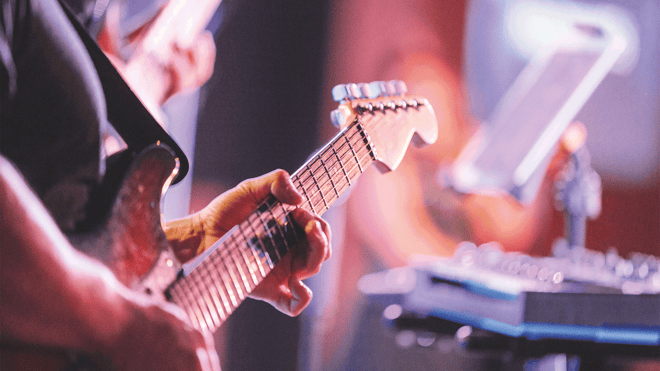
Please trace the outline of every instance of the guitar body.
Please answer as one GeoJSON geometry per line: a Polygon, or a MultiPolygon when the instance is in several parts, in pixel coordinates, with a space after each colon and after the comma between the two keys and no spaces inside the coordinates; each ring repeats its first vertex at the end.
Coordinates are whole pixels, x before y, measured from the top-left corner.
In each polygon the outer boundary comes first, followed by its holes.
{"type": "MultiPolygon", "coordinates": [[[[164,275],[154,274],[160,257],[171,256],[172,252],[161,226],[160,213],[161,196],[176,172],[177,161],[172,152],[166,146],[155,145],[146,149],[135,157],[127,169],[119,169],[106,175],[109,185],[103,188],[115,188],[115,192],[111,192],[114,200],[100,222],[86,232],[70,236],[69,239],[76,248],[104,263],[124,285],[135,290],[147,290],[143,284],[150,277],[164,275]],[[122,179],[110,179],[118,174],[123,174],[122,179]]],[[[106,366],[110,363],[92,355],[79,354],[70,350],[37,346],[14,342],[4,337],[0,346],[0,370],[41,371],[45,370],[80,371],[113,369],[106,366]]],[[[180,266],[176,263],[171,265],[172,271],[169,275],[173,281],[180,266]]]]}
{"type": "Polygon", "coordinates": [[[156,263],[161,253],[171,253],[170,248],[162,228],[160,214],[161,197],[175,174],[177,167],[177,161],[173,154],[165,145],[148,147],[132,160],[118,186],[109,186],[117,190],[112,197],[114,201],[110,208],[110,213],[94,224],[88,231],[69,236],[70,240],[75,247],[86,254],[104,263],[115,275],[119,281],[130,288],[137,289],[142,279],[148,275],[156,263]]]}

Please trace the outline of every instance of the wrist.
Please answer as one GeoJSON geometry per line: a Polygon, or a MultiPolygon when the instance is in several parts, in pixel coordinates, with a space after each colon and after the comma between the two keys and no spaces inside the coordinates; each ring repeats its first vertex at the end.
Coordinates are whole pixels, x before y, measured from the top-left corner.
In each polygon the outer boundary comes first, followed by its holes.
{"type": "Polygon", "coordinates": [[[205,234],[204,227],[198,212],[185,218],[172,221],[167,223],[164,227],[165,234],[177,257],[181,262],[185,262],[198,254],[203,248],[203,243],[205,234]]]}

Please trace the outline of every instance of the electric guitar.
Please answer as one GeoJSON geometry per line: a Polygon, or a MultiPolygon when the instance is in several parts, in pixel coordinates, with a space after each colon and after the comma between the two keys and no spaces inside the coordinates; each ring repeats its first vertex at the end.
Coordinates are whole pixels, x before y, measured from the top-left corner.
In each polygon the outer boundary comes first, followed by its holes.
{"type": "MultiPolygon", "coordinates": [[[[185,310],[194,326],[203,331],[215,332],[303,235],[293,223],[289,213],[296,207],[281,204],[271,195],[246,219],[228,232],[202,255],[184,265],[177,260],[161,227],[159,200],[178,171],[178,160],[167,146],[159,141],[142,151],[136,158],[119,156],[116,174],[108,174],[105,178],[125,175],[113,195],[99,201],[100,208],[105,203],[109,212],[85,232],[68,237],[76,247],[105,264],[123,284],[132,289],[173,302],[185,310]]],[[[357,179],[371,164],[376,163],[381,171],[394,170],[401,161],[410,142],[420,145],[434,142],[437,137],[437,122],[432,108],[425,98],[405,95],[405,86],[402,82],[339,85],[333,89],[333,97],[341,102],[330,118],[342,130],[290,177],[303,199],[302,208],[319,215],[323,214],[357,179]]],[[[3,367],[8,365],[12,356],[4,349],[2,356],[3,367]]]]}

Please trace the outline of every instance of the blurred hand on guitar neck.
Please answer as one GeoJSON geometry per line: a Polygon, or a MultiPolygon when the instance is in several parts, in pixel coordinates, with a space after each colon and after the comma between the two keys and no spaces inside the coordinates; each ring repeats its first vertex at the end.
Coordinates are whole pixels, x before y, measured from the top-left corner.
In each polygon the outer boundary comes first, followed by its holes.
{"type": "MultiPolygon", "coordinates": [[[[120,19],[120,5],[112,2],[107,10],[106,19],[98,37],[98,43],[131,88],[149,111],[164,127],[165,121],[161,107],[168,99],[177,94],[184,93],[200,88],[212,76],[216,50],[213,35],[208,31],[204,30],[185,44],[178,41],[184,39],[175,34],[179,28],[173,26],[168,34],[169,38],[160,42],[160,49],[156,52],[143,48],[144,44],[148,42],[147,38],[160,33],[153,27],[161,27],[170,23],[158,18],[172,16],[170,12],[163,11],[167,4],[150,20],[128,36],[128,40],[121,40],[120,19]],[[122,59],[120,51],[121,45],[129,43],[135,52],[126,60],[122,59]]],[[[177,14],[181,17],[185,17],[189,14],[177,14]]],[[[195,18],[188,21],[195,22],[195,18]]]]}

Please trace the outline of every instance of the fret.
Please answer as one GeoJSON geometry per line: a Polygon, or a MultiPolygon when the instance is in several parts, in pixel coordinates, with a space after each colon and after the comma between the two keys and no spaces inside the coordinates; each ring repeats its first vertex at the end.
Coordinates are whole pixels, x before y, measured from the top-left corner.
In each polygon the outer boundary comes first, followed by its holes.
{"type": "Polygon", "coordinates": [[[358,157],[355,151],[353,146],[350,142],[347,136],[344,136],[344,138],[351,152],[353,157],[356,162],[360,172],[361,173],[364,171],[361,165],[358,157]]]}
{"type": "Polygon", "coordinates": [[[273,205],[267,202],[268,206],[266,209],[270,218],[267,222],[268,232],[272,240],[273,240],[278,257],[280,260],[289,250],[288,243],[285,238],[285,234],[283,229],[282,224],[279,219],[277,219],[273,212],[272,206],[278,203],[273,197],[273,205]]]}
{"type": "Polygon", "coordinates": [[[247,280],[247,276],[245,273],[245,269],[240,259],[237,259],[236,255],[240,252],[241,248],[241,244],[236,238],[236,233],[232,233],[227,240],[226,249],[225,247],[227,261],[237,268],[234,273],[238,273],[237,278],[237,282],[242,283],[240,286],[243,292],[245,292],[245,296],[247,296],[251,290],[251,286],[247,280]]]}
{"type": "MultiPolygon", "coordinates": [[[[221,287],[222,286],[228,297],[228,312],[231,312],[238,304],[235,293],[233,292],[232,287],[231,279],[221,265],[223,265],[226,267],[224,260],[221,255],[223,249],[219,248],[209,255],[209,259],[213,262],[214,267],[214,271],[222,283],[221,287]]],[[[192,274],[194,271],[190,273],[192,274]]]]}
{"type": "Polygon", "coordinates": [[[258,271],[253,265],[245,251],[244,245],[245,239],[244,231],[242,228],[238,228],[244,241],[235,242],[238,247],[241,256],[247,268],[251,278],[254,286],[258,285],[259,282],[256,276],[255,272],[258,271]]]}
{"type": "Polygon", "coordinates": [[[183,291],[181,284],[178,281],[177,284],[171,287],[170,294],[172,301],[184,309],[192,323],[193,327],[197,328],[201,328],[194,309],[193,308],[192,304],[188,302],[187,298],[183,291]]]}
{"type": "Polygon", "coordinates": [[[209,286],[207,291],[210,296],[210,300],[209,307],[213,306],[213,310],[211,311],[211,315],[213,318],[213,322],[216,328],[220,327],[225,320],[227,319],[224,315],[224,310],[217,305],[220,305],[217,294],[214,292],[215,288],[214,286],[209,286]]]}
{"type": "Polygon", "coordinates": [[[323,160],[323,156],[320,156],[319,158],[321,162],[321,164],[327,175],[330,183],[335,193],[337,198],[339,198],[339,193],[333,180],[330,171],[326,165],[325,161],[323,160]]]}
{"type": "Polygon", "coordinates": [[[283,226],[285,233],[285,239],[287,239],[288,243],[292,245],[296,243],[302,239],[299,235],[299,231],[294,222],[290,213],[293,210],[288,210],[284,206],[284,204],[278,202],[278,205],[281,211],[283,218],[283,226]]]}
{"type": "Polygon", "coordinates": [[[341,158],[337,152],[333,143],[331,146],[332,149],[334,154],[337,159],[339,165],[350,188],[351,183],[351,179],[349,177],[341,158]]]}
{"type": "MultiPolygon", "coordinates": [[[[232,305],[232,310],[238,306],[238,302],[236,294],[233,289],[232,286],[232,282],[231,278],[226,271],[222,269],[218,269],[220,276],[225,283],[225,285],[224,286],[229,297],[230,302],[232,305]]],[[[220,256],[219,260],[224,264],[224,260],[220,256]]]]}
{"type": "Polygon", "coordinates": [[[318,194],[319,194],[324,205],[325,210],[322,211],[324,211],[328,209],[328,204],[321,188],[313,172],[309,167],[308,165],[308,169],[310,169],[310,175],[312,180],[314,184],[318,190],[318,194]]]}
{"type": "Polygon", "coordinates": [[[263,214],[269,210],[269,205],[265,202],[258,207],[256,214],[261,224],[260,229],[264,232],[261,236],[267,235],[268,239],[259,238],[259,240],[263,242],[267,252],[270,256],[270,260],[275,264],[281,260],[280,252],[277,249],[277,245],[274,237],[271,232],[271,228],[268,223],[273,221],[271,220],[264,220],[263,214]]]}
{"type": "Polygon", "coordinates": [[[193,274],[196,272],[191,272],[192,281],[187,281],[191,289],[191,294],[194,300],[196,301],[201,312],[201,318],[204,322],[205,327],[210,331],[213,331],[212,326],[212,319],[210,313],[210,309],[200,286],[204,287],[203,279],[200,274],[202,274],[200,270],[196,270],[197,274],[193,274]]]}
{"type": "Polygon", "coordinates": [[[201,310],[198,305],[193,296],[192,291],[188,285],[188,280],[182,280],[180,286],[181,292],[183,295],[183,297],[188,304],[188,306],[192,311],[192,316],[190,312],[189,315],[191,319],[192,319],[194,323],[197,323],[197,328],[204,329],[206,325],[201,314],[201,310]]]}
{"type": "Polygon", "coordinates": [[[238,269],[243,286],[245,288],[246,296],[253,290],[249,283],[247,276],[244,271],[242,264],[240,260],[236,258],[235,250],[241,250],[240,245],[236,242],[235,237],[232,233],[231,239],[235,242],[227,248],[232,261],[234,262],[234,264],[238,269]]]}
{"type": "Polygon", "coordinates": [[[325,189],[325,183],[323,183],[321,178],[317,176],[319,167],[315,167],[318,163],[319,156],[318,155],[314,158],[314,162],[312,163],[311,172],[310,176],[314,184],[318,190],[317,194],[318,194],[320,200],[323,205],[322,213],[325,212],[329,208],[330,204],[327,197],[328,193],[325,189]]]}
{"type": "Polygon", "coordinates": [[[367,149],[372,161],[376,160],[376,154],[375,156],[374,150],[371,144],[371,140],[369,136],[362,126],[361,124],[357,124],[355,127],[362,138],[362,142],[365,144],[365,148],[367,149]]]}
{"type": "MultiPolygon", "coordinates": [[[[274,225],[277,227],[273,234],[276,248],[279,253],[279,256],[284,256],[290,249],[290,244],[291,239],[290,236],[292,233],[291,228],[286,225],[288,220],[287,217],[288,212],[284,208],[282,203],[275,201],[273,205],[268,208],[268,212],[271,218],[269,225],[272,230],[274,225]],[[282,216],[283,220],[280,220],[273,211],[273,207],[277,207],[279,205],[282,211],[282,216]]],[[[293,243],[298,242],[295,239],[293,243]]]]}
{"type": "Polygon", "coordinates": [[[305,187],[300,179],[298,179],[299,185],[300,185],[300,189],[302,192],[304,197],[307,201],[309,204],[310,208],[309,212],[310,210],[313,214],[318,215],[318,214],[315,209],[314,205],[311,198],[308,195],[306,187],[305,187]]]}
{"type": "Polygon", "coordinates": [[[337,199],[336,194],[336,190],[333,189],[332,180],[331,182],[330,174],[319,167],[318,171],[319,170],[323,170],[320,172],[317,171],[317,178],[318,182],[323,190],[323,194],[325,195],[324,199],[324,206],[325,210],[324,211],[328,210],[335,200],[337,199]]]}
{"type": "Polygon", "coordinates": [[[357,151],[356,161],[361,173],[372,161],[373,163],[375,156],[372,151],[369,144],[369,139],[367,135],[361,130],[356,126],[355,131],[353,136],[357,138],[352,146],[353,149],[359,145],[357,151]]]}
{"type": "Polygon", "coordinates": [[[341,144],[337,149],[334,142],[332,148],[334,156],[332,157],[337,159],[335,163],[341,171],[336,171],[337,179],[336,183],[338,186],[340,196],[351,186],[352,182],[350,175],[350,169],[347,169],[345,165],[347,156],[350,158],[344,144],[341,144]]]}
{"type": "Polygon", "coordinates": [[[218,287],[219,282],[215,276],[215,269],[207,269],[211,283],[207,288],[211,296],[215,308],[215,312],[220,315],[220,319],[218,322],[218,326],[225,320],[227,319],[230,312],[223,307],[223,303],[221,298],[223,295],[218,287]]]}
{"type": "MultiPolygon", "coordinates": [[[[244,241],[252,255],[257,264],[259,272],[260,272],[262,278],[266,276],[266,273],[260,260],[255,250],[252,246],[248,244],[248,237],[245,232],[242,225],[247,223],[244,222],[239,225],[239,228],[244,239],[244,241]]],[[[256,286],[259,282],[256,277],[253,273],[253,278],[254,280],[256,286]]]]}
{"type": "Polygon", "coordinates": [[[208,307],[212,322],[216,326],[220,326],[220,320],[217,314],[219,310],[217,309],[214,301],[210,297],[211,293],[210,289],[214,286],[212,281],[210,269],[208,268],[208,264],[201,264],[205,266],[200,269],[200,277],[202,280],[204,293],[200,296],[204,298],[206,306],[208,307]]]}
{"type": "Polygon", "coordinates": [[[337,199],[339,199],[346,188],[342,185],[346,184],[345,171],[340,157],[335,147],[335,143],[332,143],[328,151],[328,161],[326,161],[326,165],[328,166],[331,173],[331,178],[337,194],[337,199]]]}
{"type": "Polygon", "coordinates": [[[367,166],[371,163],[371,159],[369,154],[365,147],[361,146],[356,149],[356,145],[362,141],[358,140],[355,144],[350,146],[351,152],[351,156],[356,164],[352,168],[352,175],[353,179],[357,179],[361,173],[363,173],[367,166]]]}
{"type": "MultiPolygon", "coordinates": [[[[241,302],[247,296],[243,294],[243,289],[241,288],[240,281],[237,277],[236,274],[235,270],[233,269],[231,265],[227,264],[227,260],[222,257],[221,256],[221,260],[224,265],[232,283],[235,288],[235,292],[240,300],[241,302]]],[[[239,304],[235,304],[236,307],[239,304]]]]}
{"type": "Polygon", "coordinates": [[[220,275],[217,271],[221,268],[216,265],[215,255],[211,254],[207,260],[213,265],[213,269],[208,269],[211,274],[211,278],[214,282],[213,285],[220,296],[222,306],[220,307],[223,309],[227,316],[232,312],[232,308],[226,290],[226,286],[220,275]]]}
{"type": "Polygon", "coordinates": [[[201,296],[199,300],[203,300],[208,310],[208,317],[205,312],[205,314],[207,321],[207,326],[210,331],[215,331],[216,328],[220,326],[221,322],[217,314],[218,312],[212,300],[209,295],[208,291],[201,296]]]}
{"type": "Polygon", "coordinates": [[[326,202],[325,208],[327,211],[336,199],[336,191],[330,177],[330,173],[325,168],[324,162],[322,156],[326,153],[322,153],[318,158],[319,165],[316,171],[316,177],[324,193],[326,202]]]}
{"type": "Polygon", "coordinates": [[[327,155],[328,151],[326,150],[319,158],[321,165],[318,169],[320,169],[319,182],[322,182],[322,186],[326,193],[326,198],[328,202],[327,210],[338,198],[339,194],[335,186],[332,176],[331,170],[326,167],[323,157],[327,155]],[[327,180],[323,181],[325,177],[327,180]]]}
{"type": "MultiPolygon", "coordinates": [[[[253,221],[260,218],[254,213],[248,217],[247,223],[252,231],[254,235],[247,242],[254,254],[259,245],[260,249],[257,251],[261,254],[267,259],[267,262],[270,269],[274,268],[274,263],[271,258],[267,251],[267,247],[264,245],[263,240],[259,238],[259,234],[254,226],[253,221]],[[251,221],[250,218],[254,218],[251,221]]],[[[264,278],[266,274],[264,267],[261,263],[261,258],[257,254],[256,258],[259,263],[260,269],[264,278]]]]}
{"type": "Polygon", "coordinates": [[[210,286],[215,289],[221,300],[219,309],[220,309],[229,315],[233,309],[231,306],[228,295],[230,295],[226,291],[226,284],[220,275],[221,268],[218,264],[218,250],[217,250],[206,259],[196,270],[206,270],[208,277],[211,282],[210,286]]]}

